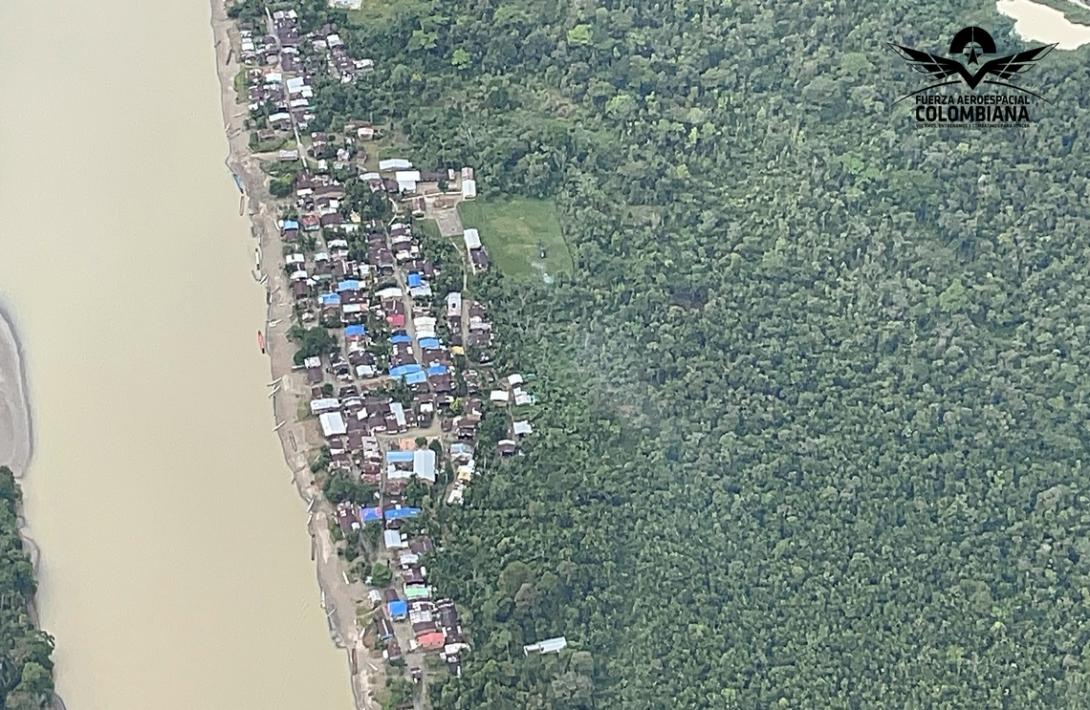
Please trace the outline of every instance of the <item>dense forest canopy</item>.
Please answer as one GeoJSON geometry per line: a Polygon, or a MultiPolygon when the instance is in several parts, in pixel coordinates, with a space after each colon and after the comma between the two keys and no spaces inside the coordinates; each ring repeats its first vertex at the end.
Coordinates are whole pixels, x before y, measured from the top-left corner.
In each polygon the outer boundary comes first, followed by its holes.
{"type": "Polygon", "coordinates": [[[28,606],[36,589],[33,568],[18,533],[18,506],[21,499],[21,492],[11,470],[5,466],[0,466],[0,709],[17,710],[36,710],[45,706],[52,696],[53,685],[51,656],[53,641],[49,635],[35,628],[28,613],[28,606]]]}
{"type": "Polygon", "coordinates": [[[488,469],[459,509],[444,509],[444,550],[429,566],[441,590],[466,604],[474,648],[463,675],[430,690],[441,708],[1064,707],[1085,706],[1090,693],[1090,512],[1083,461],[1090,441],[1090,246],[1087,51],[1053,53],[1026,78],[1048,98],[1030,129],[914,130],[909,107],[892,103],[919,79],[884,46],[890,40],[940,50],[965,25],[985,26],[1009,52],[1025,46],[990,2],[704,2],[422,0],[372,5],[349,17],[312,0],[302,13],[305,24],[337,20],[356,56],[375,57],[378,70],[351,85],[322,87],[317,100],[320,127],[371,115],[403,134],[417,165],[475,165],[482,195],[517,194],[555,199],[576,269],[552,284],[489,275],[472,286],[491,306],[502,347],[497,368],[535,372],[541,398],[526,456],[488,469]],[[560,656],[524,656],[520,645],[563,634],[572,647],[560,656]]]}

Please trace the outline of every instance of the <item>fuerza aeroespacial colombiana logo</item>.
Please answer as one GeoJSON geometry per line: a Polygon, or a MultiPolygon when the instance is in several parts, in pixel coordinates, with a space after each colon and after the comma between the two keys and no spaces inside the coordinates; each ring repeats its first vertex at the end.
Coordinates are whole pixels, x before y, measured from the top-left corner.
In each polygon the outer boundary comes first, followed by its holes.
{"type": "Polygon", "coordinates": [[[890,42],[890,47],[915,71],[928,76],[934,82],[896,99],[898,103],[910,98],[914,99],[914,116],[918,127],[984,128],[991,127],[1026,127],[1035,120],[1032,110],[1037,102],[1049,102],[1039,94],[1014,82],[1015,77],[1029,69],[1049,53],[1056,45],[1045,45],[989,59],[987,57],[998,53],[995,41],[988,32],[978,27],[966,27],[957,32],[952,39],[946,56],[890,42]],[[940,88],[955,85],[962,87],[960,92],[944,91],[940,88]]]}

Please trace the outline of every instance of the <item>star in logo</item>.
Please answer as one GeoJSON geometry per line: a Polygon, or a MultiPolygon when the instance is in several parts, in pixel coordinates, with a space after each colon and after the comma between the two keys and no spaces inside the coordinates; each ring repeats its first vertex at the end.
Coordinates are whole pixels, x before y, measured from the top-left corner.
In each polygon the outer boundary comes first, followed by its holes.
{"type": "MultiPolygon", "coordinates": [[[[916,71],[943,80],[901,97],[898,101],[937,87],[963,82],[973,91],[982,83],[1005,86],[1044,99],[1034,92],[1006,81],[1032,66],[1051,51],[1057,45],[1053,44],[1038,47],[986,61],[974,72],[970,72],[966,65],[955,59],[892,43],[890,47],[916,71]]],[[[976,65],[982,56],[996,53],[996,45],[990,34],[978,27],[966,27],[955,34],[950,46],[949,55],[965,55],[967,64],[976,65]]]]}

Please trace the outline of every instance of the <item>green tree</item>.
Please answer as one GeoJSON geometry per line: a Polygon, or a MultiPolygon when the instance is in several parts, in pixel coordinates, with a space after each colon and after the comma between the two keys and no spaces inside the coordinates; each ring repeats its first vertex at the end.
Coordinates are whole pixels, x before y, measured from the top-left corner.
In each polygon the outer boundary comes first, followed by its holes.
{"type": "Polygon", "coordinates": [[[375,563],[371,569],[371,578],[373,586],[382,587],[388,586],[392,580],[392,572],[389,566],[384,563],[375,563]]]}

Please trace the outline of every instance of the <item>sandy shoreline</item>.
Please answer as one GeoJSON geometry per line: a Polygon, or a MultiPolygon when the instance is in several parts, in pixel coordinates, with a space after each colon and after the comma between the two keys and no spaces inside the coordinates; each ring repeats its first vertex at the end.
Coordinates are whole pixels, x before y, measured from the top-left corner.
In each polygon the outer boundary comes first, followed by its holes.
{"type": "MultiPolygon", "coordinates": [[[[291,471],[291,481],[306,504],[309,515],[307,522],[323,605],[327,613],[332,641],[346,652],[356,710],[367,710],[378,707],[373,693],[383,685],[383,660],[373,657],[363,642],[356,618],[357,603],[366,598],[366,589],[360,583],[348,584],[343,562],[328,531],[333,510],[321,495],[309,467],[308,453],[323,443],[313,423],[297,421],[300,402],[309,401],[309,391],[302,373],[293,371],[294,346],[286,337],[293,315],[293,305],[287,277],[280,262],[283,249],[276,208],[265,186],[265,177],[258,161],[250,152],[245,124],[248,112],[245,105],[236,102],[234,79],[240,69],[237,51],[231,51],[232,37],[237,36],[234,20],[227,18],[225,0],[211,0],[211,23],[215,41],[216,67],[221,89],[222,108],[229,148],[226,166],[244,185],[248,213],[262,272],[269,277],[265,285],[268,305],[266,323],[254,325],[265,330],[266,348],[270,358],[271,380],[279,383],[272,398],[276,424],[283,423],[278,432],[286,463],[291,471]],[[268,328],[266,324],[277,321],[278,327],[268,328]]],[[[238,278],[252,278],[240,273],[238,278]]]]}
{"type": "MultiPolygon", "coordinates": [[[[7,465],[13,472],[16,479],[22,482],[33,456],[34,436],[23,351],[13,320],[4,306],[0,303],[0,465],[7,465]]],[[[19,533],[36,574],[39,566],[40,552],[30,533],[25,517],[19,510],[19,533]]],[[[29,608],[29,613],[34,624],[40,628],[38,611],[32,598],[29,608]]],[[[54,693],[53,706],[56,710],[64,710],[64,701],[54,693]]]]}
{"type": "MultiPolygon", "coordinates": [[[[7,465],[13,472],[16,480],[22,481],[32,457],[34,440],[22,348],[11,317],[0,304],[0,465],[7,465]]],[[[29,534],[27,522],[19,510],[19,532],[36,573],[39,561],[39,549],[29,534]]],[[[35,624],[39,623],[37,611],[32,600],[30,612],[35,624]]]]}
{"type": "Polygon", "coordinates": [[[0,304],[0,464],[8,465],[13,471],[17,479],[21,479],[26,471],[33,453],[33,431],[28,398],[22,348],[10,316],[4,307],[0,304]]]}

